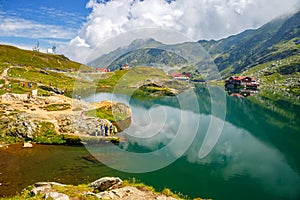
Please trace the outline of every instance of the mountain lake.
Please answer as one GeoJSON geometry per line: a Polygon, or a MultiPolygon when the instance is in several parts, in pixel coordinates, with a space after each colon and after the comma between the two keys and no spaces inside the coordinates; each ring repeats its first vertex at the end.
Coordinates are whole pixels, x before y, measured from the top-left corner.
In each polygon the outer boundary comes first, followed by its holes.
{"type": "Polygon", "coordinates": [[[200,197],[220,200],[233,199],[288,199],[295,200],[300,199],[300,106],[287,100],[274,100],[260,97],[260,92],[251,97],[245,98],[228,95],[224,88],[196,85],[194,90],[188,91],[176,97],[167,97],[157,100],[142,101],[123,95],[104,93],[92,94],[84,99],[90,102],[98,102],[104,100],[111,100],[125,103],[132,108],[132,115],[130,127],[118,134],[122,139],[119,145],[107,144],[88,146],[64,146],[36,145],[30,149],[22,149],[20,144],[0,148],[0,196],[9,196],[21,192],[23,188],[39,181],[54,181],[67,184],[74,184],[89,183],[103,176],[117,176],[123,179],[135,179],[153,187],[158,190],[169,188],[175,192],[179,192],[191,198],[200,197]]]}

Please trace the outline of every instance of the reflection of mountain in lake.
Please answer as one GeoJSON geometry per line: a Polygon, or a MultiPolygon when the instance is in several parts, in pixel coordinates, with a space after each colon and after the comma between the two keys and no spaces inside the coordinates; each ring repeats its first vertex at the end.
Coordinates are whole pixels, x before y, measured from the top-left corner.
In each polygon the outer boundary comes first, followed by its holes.
{"type": "MultiPolygon", "coordinates": [[[[164,177],[164,183],[176,189],[180,188],[192,197],[196,195],[198,191],[208,197],[219,199],[226,197],[225,199],[280,199],[284,196],[288,199],[297,199],[300,195],[298,191],[300,180],[300,163],[298,159],[300,138],[298,134],[300,130],[300,105],[292,104],[289,99],[273,100],[262,102],[261,92],[256,95],[245,98],[233,98],[225,94],[224,88],[198,84],[193,91],[186,92],[179,97],[168,97],[157,100],[141,101],[126,97],[133,111],[133,125],[126,130],[127,142],[120,145],[122,149],[130,152],[143,153],[145,158],[147,153],[159,151],[171,144],[175,145],[168,152],[153,160],[139,164],[138,169],[159,163],[178,155],[185,146],[186,142],[192,142],[189,149],[181,158],[165,168],[155,172],[151,172],[149,176],[140,175],[151,183],[164,177]],[[222,132],[211,152],[203,158],[199,157],[199,151],[204,142],[206,136],[210,135],[209,128],[213,119],[219,122],[212,127],[212,132],[217,130],[219,125],[223,124],[222,132]],[[194,179],[199,184],[185,185],[180,183],[188,179],[194,179]],[[177,140],[180,128],[185,128],[182,140],[177,140]],[[194,92],[198,101],[198,110],[195,104],[191,104],[194,92]],[[226,105],[226,117],[222,119],[222,113],[218,111],[226,105]],[[199,119],[199,123],[195,127],[194,119],[199,119]],[[223,185],[217,193],[214,188],[223,185]],[[232,193],[232,186],[239,192],[232,193]],[[177,174],[175,183],[172,174],[177,174]],[[203,184],[208,186],[199,188],[196,187],[203,184]],[[279,112],[279,108],[284,108],[284,112],[279,112]],[[248,195],[249,187],[253,193],[248,195]],[[274,106],[265,108],[265,104],[274,106]],[[195,130],[198,134],[193,137],[195,130]]],[[[115,158],[125,166],[134,163],[136,166],[137,161],[110,148],[90,150],[103,158],[105,156],[104,152],[114,152],[115,158]]],[[[110,162],[111,156],[107,155],[104,162],[110,162]]],[[[118,102],[125,96],[115,97],[118,102]]]]}

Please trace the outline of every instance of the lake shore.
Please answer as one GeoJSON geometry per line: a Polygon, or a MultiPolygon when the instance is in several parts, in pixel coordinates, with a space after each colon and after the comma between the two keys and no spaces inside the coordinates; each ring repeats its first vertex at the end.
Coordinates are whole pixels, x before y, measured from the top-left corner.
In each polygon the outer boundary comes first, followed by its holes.
{"type": "MultiPolygon", "coordinates": [[[[96,162],[86,161],[83,157],[90,154],[83,147],[77,146],[71,146],[35,145],[35,148],[27,149],[22,148],[22,144],[15,144],[0,148],[0,154],[1,158],[0,163],[0,199],[43,199],[47,192],[56,192],[67,195],[71,198],[80,197],[80,199],[97,199],[95,195],[113,195],[113,199],[137,199],[141,198],[152,199],[156,199],[160,197],[164,199],[190,199],[182,195],[174,193],[169,189],[160,190],[159,192],[152,187],[142,184],[134,178],[125,181],[117,187],[110,187],[100,191],[94,188],[88,187],[91,183],[100,178],[95,175],[86,176],[87,172],[93,169],[100,168],[100,171],[107,171],[96,162]],[[63,187],[54,187],[50,190],[46,190],[35,196],[32,191],[37,191],[38,186],[37,182],[44,182],[44,185],[50,185],[54,182],[62,184],[55,185],[63,187]],[[82,160],[83,166],[76,170],[78,159],[82,160]],[[78,173],[75,179],[74,174],[74,170],[78,173]],[[18,178],[22,175],[22,179],[18,178]],[[123,194],[123,198],[119,197],[123,194]],[[127,190],[131,192],[124,192],[127,190]]],[[[118,175],[114,173],[109,173],[113,176],[118,175]]]]}
{"type": "Polygon", "coordinates": [[[1,141],[8,144],[18,142],[30,141],[43,144],[78,144],[82,138],[83,142],[108,141],[118,141],[119,139],[115,134],[129,126],[131,115],[131,111],[129,107],[123,104],[105,100],[97,103],[89,103],[82,100],[69,98],[64,96],[55,94],[46,97],[36,96],[32,97],[25,94],[16,94],[8,93],[1,96],[0,117],[2,132],[1,141]],[[96,115],[99,111],[102,115],[96,115]],[[117,109],[118,113],[113,112],[117,109]],[[115,117],[118,120],[114,121],[115,117]]]}

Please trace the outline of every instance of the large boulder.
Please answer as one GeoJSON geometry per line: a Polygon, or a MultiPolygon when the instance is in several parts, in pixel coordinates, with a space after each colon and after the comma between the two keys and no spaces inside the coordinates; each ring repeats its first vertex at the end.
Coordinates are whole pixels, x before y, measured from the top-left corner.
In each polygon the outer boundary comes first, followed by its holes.
{"type": "MultiPolygon", "coordinates": [[[[54,182],[38,182],[34,184],[34,188],[31,189],[30,192],[33,196],[42,195],[46,195],[47,193],[49,197],[51,197],[50,193],[52,192],[51,190],[53,186],[57,186],[64,187],[68,185],[66,185],[54,182]]],[[[66,198],[61,198],[61,200],[63,200],[66,198]]],[[[58,200],[59,200],[59,198],[55,198],[58,200]]],[[[24,190],[25,191],[27,188],[24,189],[24,190]]],[[[64,195],[59,195],[62,196],[64,195]]],[[[55,199],[54,197],[53,199],[55,199]]]]}
{"type": "Polygon", "coordinates": [[[117,188],[121,186],[122,184],[122,180],[120,178],[116,177],[104,177],[92,182],[89,186],[89,187],[100,190],[101,191],[109,190],[117,188]]]}
{"type": "Polygon", "coordinates": [[[7,136],[12,136],[18,138],[33,139],[33,137],[37,129],[39,124],[37,122],[32,120],[32,116],[29,114],[21,112],[21,113],[18,114],[13,117],[15,118],[9,119],[9,120],[7,124],[3,127],[3,132],[5,132],[7,136]]]}
{"type": "Polygon", "coordinates": [[[56,117],[59,127],[59,131],[63,133],[73,133],[85,135],[95,135],[95,131],[100,131],[101,124],[109,127],[112,124],[109,120],[92,117],[82,117],[78,115],[72,114],[62,114],[56,117]]]}

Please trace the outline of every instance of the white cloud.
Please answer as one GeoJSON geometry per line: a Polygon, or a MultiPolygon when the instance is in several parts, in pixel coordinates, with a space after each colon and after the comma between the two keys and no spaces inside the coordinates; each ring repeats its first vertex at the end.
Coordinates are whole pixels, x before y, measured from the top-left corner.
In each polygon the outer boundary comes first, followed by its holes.
{"type": "Polygon", "coordinates": [[[267,0],[178,0],[168,3],[164,0],[146,0],[142,1],[134,0],[118,0],[110,1],[104,4],[94,0],[90,0],[86,7],[92,8],[92,13],[89,15],[88,20],[80,30],[78,36],[87,46],[83,48],[81,43],[71,42],[65,52],[68,56],[78,54],[72,51],[80,51],[84,48],[86,55],[80,54],[80,57],[71,57],[76,60],[83,61],[94,48],[100,45],[106,40],[122,33],[137,29],[153,27],[167,29],[177,31],[193,40],[206,39],[219,39],[234,34],[238,33],[250,28],[256,28],[279,16],[292,12],[296,6],[299,0],[289,0],[285,1],[279,0],[275,0],[271,1],[267,0]],[[80,48],[75,47],[80,46],[80,48]]]}
{"type": "Polygon", "coordinates": [[[16,37],[37,38],[58,38],[71,39],[71,38],[76,36],[76,30],[72,29],[65,29],[67,28],[61,26],[49,25],[40,23],[30,20],[23,19],[15,17],[11,17],[7,18],[0,16],[0,36],[11,37],[16,37]]]}

